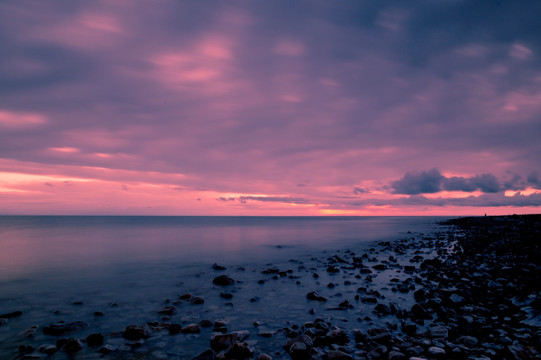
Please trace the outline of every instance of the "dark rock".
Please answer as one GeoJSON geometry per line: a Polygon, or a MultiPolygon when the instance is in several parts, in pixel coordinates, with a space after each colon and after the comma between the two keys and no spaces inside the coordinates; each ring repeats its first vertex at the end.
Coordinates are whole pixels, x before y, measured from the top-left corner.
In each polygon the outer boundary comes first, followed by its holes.
{"type": "Polygon", "coordinates": [[[213,280],[213,284],[221,286],[225,286],[232,285],[236,282],[234,280],[226,275],[222,275],[217,277],[213,280]]]}
{"type": "Polygon", "coordinates": [[[353,360],[353,358],[348,354],[338,350],[332,350],[328,352],[327,357],[328,360],[353,360]]]}
{"type": "Polygon", "coordinates": [[[433,338],[440,338],[447,339],[448,337],[448,328],[445,326],[435,326],[431,328],[430,329],[430,336],[433,338]]]}
{"type": "Polygon", "coordinates": [[[247,343],[237,342],[236,342],[232,344],[232,345],[227,351],[225,354],[225,358],[228,359],[242,360],[245,359],[252,358],[255,351],[253,347],[249,346],[247,343]]]}
{"type": "Polygon", "coordinates": [[[212,266],[213,269],[219,271],[227,270],[226,269],[226,267],[219,265],[216,263],[215,262],[212,266]]]}
{"type": "MultiPolygon", "coordinates": [[[[67,353],[72,354],[77,352],[83,349],[83,346],[80,340],[78,339],[73,338],[69,338],[60,348],[67,353]]],[[[58,343],[57,346],[58,348],[58,343]]]]}
{"type": "Polygon", "coordinates": [[[277,268],[273,267],[274,268],[269,268],[262,271],[263,274],[276,274],[280,272],[281,271],[277,268]]]}
{"type": "Polygon", "coordinates": [[[181,332],[187,334],[191,334],[200,333],[200,325],[196,324],[190,324],[183,327],[182,326],[181,332]]]}
{"type": "Polygon", "coordinates": [[[233,298],[233,294],[221,292],[220,294],[220,298],[221,297],[225,299],[229,299],[233,298]]]}
{"type": "Polygon", "coordinates": [[[18,333],[18,335],[16,336],[21,337],[33,337],[33,336],[38,328],[40,326],[36,325],[33,325],[18,333]]]}
{"type": "Polygon", "coordinates": [[[411,317],[414,319],[418,319],[427,320],[432,319],[432,317],[424,308],[424,307],[418,304],[414,304],[416,305],[413,305],[410,311],[411,317]]]}
{"type": "Polygon", "coordinates": [[[340,272],[340,269],[337,267],[333,265],[331,265],[327,267],[327,272],[332,273],[336,273],[340,272]]]}
{"type": "Polygon", "coordinates": [[[217,352],[227,349],[237,342],[241,342],[249,336],[249,331],[237,331],[227,334],[216,334],[212,335],[210,345],[213,350],[217,352]]]}
{"type": "Polygon", "coordinates": [[[179,324],[170,324],[168,330],[170,335],[175,335],[180,333],[182,329],[181,325],[179,324]]]}
{"type": "Polygon", "coordinates": [[[199,324],[200,326],[206,328],[212,327],[213,325],[211,321],[206,319],[204,319],[199,322],[199,324]]]}
{"type": "Polygon", "coordinates": [[[135,341],[149,338],[149,330],[147,326],[145,325],[141,326],[137,325],[131,325],[126,327],[122,334],[123,337],[128,340],[135,340],[135,341]]]}
{"type": "Polygon", "coordinates": [[[406,355],[400,352],[393,350],[389,352],[388,356],[388,360],[406,360],[406,355]]]}
{"type": "Polygon", "coordinates": [[[257,358],[256,360],[272,360],[272,357],[269,355],[265,353],[260,353],[257,358]]]}
{"type": "Polygon", "coordinates": [[[99,317],[104,316],[104,313],[99,311],[95,311],[97,312],[94,312],[94,316],[99,317]]]}
{"type": "Polygon", "coordinates": [[[20,345],[18,349],[21,354],[28,354],[34,352],[35,349],[34,348],[32,345],[20,345]]]}
{"type": "Polygon", "coordinates": [[[391,310],[390,306],[385,304],[380,303],[376,305],[374,309],[375,311],[376,312],[382,315],[390,315],[392,311],[391,310]]]}
{"type": "Polygon", "coordinates": [[[304,343],[300,342],[294,342],[287,350],[293,360],[297,360],[306,359],[308,354],[309,350],[308,346],[304,343]]]}
{"type": "Polygon", "coordinates": [[[362,302],[365,303],[377,303],[378,301],[376,297],[374,296],[362,296],[361,299],[362,302]]]}
{"type": "Polygon", "coordinates": [[[308,300],[322,301],[326,301],[328,300],[324,297],[320,295],[315,291],[311,291],[313,292],[309,292],[306,296],[308,300]]]}
{"type": "Polygon", "coordinates": [[[203,298],[199,297],[193,297],[190,299],[190,303],[194,305],[199,305],[204,303],[206,301],[203,298]]]}
{"type": "Polygon", "coordinates": [[[87,344],[90,346],[99,346],[103,345],[104,339],[104,335],[100,333],[93,333],[95,334],[90,334],[86,339],[87,344]]]}
{"type": "Polygon", "coordinates": [[[49,355],[52,355],[58,351],[57,347],[54,345],[49,345],[51,344],[45,345],[46,344],[42,345],[38,348],[38,351],[49,355]]]}
{"type": "Polygon", "coordinates": [[[284,346],[284,349],[286,349],[286,351],[290,352],[292,345],[298,343],[304,344],[306,350],[313,346],[313,342],[311,338],[307,335],[303,334],[295,337],[288,340],[284,346]]]}
{"type": "Polygon", "coordinates": [[[162,309],[163,310],[158,311],[159,314],[164,315],[170,316],[174,314],[176,312],[176,308],[172,306],[167,306],[162,309]]]}
{"type": "Polygon", "coordinates": [[[52,324],[43,328],[43,333],[47,335],[52,335],[56,336],[61,335],[66,333],[83,329],[89,326],[85,322],[79,321],[74,322],[70,323],[65,323],[61,321],[54,324],[52,324]]]}
{"type": "Polygon", "coordinates": [[[181,295],[178,297],[178,300],[184,301],[189,300],[192,298],[192,295],[188,293],[181,295]]]}
{"type": "Polygon", "coordinates": [[[381,270],[385,270],[386,268],[387,267],[383,264],[378,264],[371,267],[373,268],[373,269],[381,271],[381,270]]]}
{"type": "Polygon", "coordinates": [[[431,358],[439,359],[442,358],[446,358],[446,353],[444,349],[440,347],[434,346],[432,346],[428,348],[427,353],[431,358]]]}
{"type": "Polygon", "coordinates": [[[117,348],[111,345],[106,345],[102,347],[98,350],[99,353],[104,354],[108,354],[112,352],[117,350],[117,348]]]}
{"type": "Polygon", "coordinates": [[[0,315],[0,319],[1,318],[7,319],[21,316],[23,314],[22,311],[15,311],[13,312],[7,313],[0,315]]]}
{"type": "Polygon", "coordinates": [[[388,349],[385,345],[381,345],[368,352],[367,357],[370,359],[383,359],[388,350],[388,349]]]}
{"type": "Polygon", "coordinates": [[[479,342],[477,338],[470,336],[462,336],[457,339],[457,343],[465,345],[467,347],[473,347],[479,343],[477,342],[479,342]]]}
{"type": "Polygon", "coordinates": [[[202,353],[192,358],[192,360],[213,360],[215,359],[215,355],[213,351],[210,348],[202,353]]]}

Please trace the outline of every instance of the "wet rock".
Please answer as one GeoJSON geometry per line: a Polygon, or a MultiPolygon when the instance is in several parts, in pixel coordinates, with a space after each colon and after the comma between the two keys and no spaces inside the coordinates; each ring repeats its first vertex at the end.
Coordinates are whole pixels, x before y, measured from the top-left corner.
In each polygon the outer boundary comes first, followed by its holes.
{"type": "Polygon", "coordinates": [[[215,358],[215,354],[212,350],[208,349],[202,353],[192,358],[192,360],[214,360],[215,358]]]}
{"type": "Polygon", "coordinates": [[[181,295],[178,297],[178,300],[185,301],[190,300],[192,297],[192,295],[188,293],[181,295]]]}
{"type": "Polygon", "coordinates": [[[145,325],[141,326],[137,325],[131,325],[126,327],[122,334],[123,337],[128,340],[133,340],[135,341],[143,339],[148,339],[150,335],[149,334],[149,330],[147,326],[145,325]]]}
{"type": "Polygon", "coordinates": [[[308,300],[320,301],[322,302],[327,301],[327,298],[324,297],[320,295],[315,291],[311,291],[313,292],[309,292],[306,296],[308,300]]]}
{"type": "Polygon", "coordinates": [[[410,336],[413,336],[417,331],[417,325],[411,322],[405,321],[402,322],[401,330],[406,334],[410,336]]]}
{"type": "Polygon", "coordinates": [[[465,345],[467,347],[473,347],[477,345],[478,343],[479,342],[477,338],[470,336],[462,336],[457,339],[457,343],[465,345]]]}
{"type": "Polygon", "coordinates": [[[99,346],[103,345],[104,339],[104,335],[100,333],[93,333],[95,334],[90,334],[86,339],[88,346],[99,346]]]}
{"type": "Polygon", "coordinates": [[[219,265],[216,263],[215,262],[212,266],[213,269],[217,271],[221,271],[226,270],[226,267],[219,265]]]}
{"type": "Polygon", "coordinates": [[[288,340],[284,346],[284,350],[285,348],[287,352],[289,350],[293,344],[297,343],[301,343],[305,345],[306,349],[307,349],[313,346],[313,342],[311,338],[307,335],[303,334],[288,340]]]}
{"type": "Polygon", "coordinates": [[[340,272],[340,269],[337,267],[333,265],[331,265],[327,267],[327,272],[330,273],[336,273],[340,272]]]}
{"type": "Polygon", "coordinates": [[[8,320],[4,318],[0,318],[0,327],[6,325],[8,322],[8,320]]]}
{"type": "Polygon", "coordinates": [[[167,306],[162,309],[163,310],[158,311],[159,314],[164,315],[170,316],[174,314],[175,313],[177,309],[175,307],[171,306],[167,306]]]}
{"type": "Polygon", "coordinates": [[[273,268],[269,268],[262,271],[263,274],[276,274],[280,272],[280,270],[278,268],[274,267],[273,268]]]}
{"type": "Polygon", "coordinates": [[[388,348],[384,345],[380,345],[369,352],[367,353],[367,357],[370,359],[383,359],[388,350],[388,348]]]}
{"type": "Polygon", "coordinates": [[[361,298],[361,302],[366,303],[377,303],[378,301],[376,297],[374,296],[362,296],[361,298]]]}
{"type": "Polygon", "coordinates": [[[201,329],[200,330],[200,325],[196,324],[190,324],[183,327],[182,326],[181,332],[187,334],[191,334],[200,333],[201,329]]]}
{"type": "Polygon", "coordinates": [[[84,322],[78,321],[70,323],[66,323],[61,321],[54,324],[52,324],[43,328],[43,333],[47,335],[51,335],[56,336],[61,335],[66,333],[83,329],[89,325],[84,322]]]}
{"type": "Polygon", "coordinates": [[[413,319],[417,319],[426,320],[432,319],[432,316],[426,311],[424,307],[418,304],[414,304],[416,305],[413,305],[410,311],[411,316],[413,319]]]}
{"type": "Polygon", "coordinates": [[[235,343],[240,342],[246,339],[249,335],[249,331],[238,331],[227,334],[216,334],[212,335],[210,345],[213,350],[217,352],[227,349],[235,343]]]}
{"type": "Polygon", "coordinates": [[[220,294],[220,298],[221,297],[225,299],[229,299],[228,300],[233,298],[233,294],[221,292],[220,294]]]}
{"type": "Polygon", "coordinates": [[[34,352],[35,349],[34,348],[32,345],[20,345],[18,349],[21,354],[28,354],[34,352]]]}
{"type": "Polygon", "coordinates": [[[17,337],[32,337],[35,333],[39,326],[37,325],[33,325],[18,333],[17,337]]]}
{"type": "Polygon", "coordinates": [[[99,353],[104,354],[108,354],[117,350],[117,347],[113,346],[108,344],[102,347],[98,350],[99,353]]]}
{"type": "Polygon", "coordinates": [[[393,350],[389,352],[388,356],[388,360],[406,360],[406,355],[398,351],[393,350]]]}
{"type": "Polygon", "coordinates": [[[205,328],[209,328],[213,326],[213,324],[210,320],[204,319],[199,322],[199,324],[200,326],[205,328]]]}
{"type": "Polygon", "coordinates": [[[450,302],[456,304],[460,304],[464,302],[464,298],[461,296],[457,294],[453,293],[454,294],[451,294],[449,298],[450,302]]]}
{"type": "Polygon", "coordinates": [[[232,359],[241,360],[245,359],[252,358],[255,351],[253,347],[250,346],[246,343],[240,342],[236,342],[232,344],[232,345],[227,351],[225,354],[225,358],[228,359],[232,359]]]}
{"type": "Polygon", "coordinates": [[[258,355],[257,360],[272,360],[272,357],[269,355],[265,353],[262,353],[258,355]]]}
{"type": "Polygon", "coordinates": [[[381,271],[386,269],[386,266],[383,264],[378,264],[371,267],[376,270],[381,271]]]}
{"type": "Polygon", "coordinates": [[[297,360],[304,359],[306,358],[309,350],[308,346],[304,343],[300,342],[296,342],[292,344],[291,345],[287,350],[293,360],[297,360]]]}
{"type": "Polygon", "coordinates": [[[384,315],[390,315],[392,311],[391,310],[390,306],[385,304],[380,303],[375,306],[374,311],[379,314],[384,315]]]}
{"type": "Polygon", "coordinates": [[[448,328],[445,326],[435,326],[431,328],[430,328],[429,332],[431,337],[434,338],[440,338],[447,339],[448,337],[448,328]]]}
{"type": "Polygon", "coordinates": [[[104,316],[104,313],[100,311],[96,311],[95,313],[94,311],[94,316],[96,317],[100,317],[104,316]]]}
{"type": "Polygon", "coordinates": [[[234,280],[226,275],[222,275],[215,278],[214,277],[213,284],[221,286],[227,286],[232,285],[236,282],[234,280]]]}
{"type": "Polygon", "coordinates": [[[328,360],[353,360],[353,357],[352,357],[348,354],[338,350],[332,350],[328,352],[327,357],[328,360]]]}
{"type": "Polygon", "coordinates": [[[0,314],[0,318],[8,319],[18,317],[22,315],[23,314],[22,311],[13,311],[15,312],[5,313],[1,315],[0,314]]]}
{"type": "Polygon", "coordinates": [[[182,329],[181,325],[179,324],[171,324],[170,326],[169,324],[168,330],[170,335],[175,335],[180,333],[182,329]]]}
{"type": "Polygon", "coordinates": [[[58,342],[57,344],[57,348],[58,347],[65,352],[71,354],[75,353],[83,349],[83,345],[79,339],[73,338],[69,338],[61,345],[63,346],[58,346],[58,342]]]}
{"type": "Polygon", "coordinates": [[[444,349],[440,347],[434,346],[432,346],[428,348],[427,353],[430,357],[438,359],[447,357],[446,356],[446,353],[444,349]]]}
{"type": "Polygon", "coordinates": [[[206,301],[203,298],[199,297],[193,297],[190,299],[190,303],[193,305],[199,305],[204,303],[206,301]]]}
{"type": "Polygon", "coordinates": [[[56,346],[55,345],[47,344],[43,344],[45,345],[41,345],[38,349],[38,351],[46,354],[51,355],[57,352],[58,350],[56,346]]]}
{"type": "Polygon", "coordinates": [[[507,349],[512,358],[516,360],[522,360],[533,359],[535,355],[536,357],[536,353],[533,349],[520,344],[513,344],[507,346],[507,349]]]}

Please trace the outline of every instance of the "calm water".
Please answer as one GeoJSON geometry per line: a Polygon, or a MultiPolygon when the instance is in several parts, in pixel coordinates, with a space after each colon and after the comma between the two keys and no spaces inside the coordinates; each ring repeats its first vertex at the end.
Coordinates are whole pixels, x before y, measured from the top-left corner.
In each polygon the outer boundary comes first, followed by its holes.
{"type": "MultiPolygon", "coordinates": [[[[17,354],[17,347],[28,340],[17,337],[18,333],[32,325],[44,326],[59,321],[84,321],[90,324],[89,328],[74,335],[83,337],[93,332],[108,334],[119,331],[127,325],[157,320],[157,310],[163,306],[165,299],[175,299],[179,294],[188,293],[206,298],[205,306],[185,306],[173,321],[182,323],[196,322],[203,318],[229,320],[232,330],[252,328],[254,319],[263,320],[271,327],[278,328],[289,319],[308,320],[305,295],[317,285],[308,268],[298,274],[303,277],[301,286],[290,280],[258,285],[262,270],[270,263],[281,268],[294,268],[305,261],[348,248],[359,250],[370,247],[373,241],[409,238],[421,233],[430,234],[444,218],[436,217],[146,217],[54,216],[0,216],[0,313],[21,310],[24,314],[0,327],[0,358],[9,358],[17,354]],[[226,306],[212,280],[216,273],[210,266],[215,262],[228,267],[227,273],[241,282],[234,287],[234,309],[226,306]],[[95,311],[105,312],[106,316],[97,320],[93,315],[95,311]],[[255,303],[249,301],[254,295],[261,298],[255,303]],[[81,300],[84,306],[72,305],[81,300]],[[120,304],[111,308],[110,303],[120,304]]],[[[152,341],[174,352],[173,359],[195,356],[194,350],[208,347],[208,333],[193,337],[161,335],[152,341]]],[[[35,345],[54,343],[55,339],[38,331],[32,340],[35,345]]],[[[96,359],[96,352],[85,350],[77,356],[81,359],[96,359]]],[[[109,337],[106,342],[121,346],[124,340],[109,337]]],[[[323,272],[319,280],[323,283],[333,280],[323,272]]]]}
{"type": "Polygon", "coordinates": [[[124,264],[136,264],[140,267],[146,264],[173,262],[188,265],[220,261],[228,263],[252,261],[272,261],[283,256],[286,251],[292,257],[315,250],[340,248],[353,243],[395,238],[408,231],[426,231],[442,218],[426,217],[165,217],[117,216],[0,216],[0,280],[12,279],[21,276],[33,276],[44,272],[57,271],[99,270],[124,264]]]}

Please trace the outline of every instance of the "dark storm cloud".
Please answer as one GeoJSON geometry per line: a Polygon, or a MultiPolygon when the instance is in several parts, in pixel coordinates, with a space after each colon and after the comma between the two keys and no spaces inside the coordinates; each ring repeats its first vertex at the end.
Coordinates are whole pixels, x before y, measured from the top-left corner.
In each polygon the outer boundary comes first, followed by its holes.
{"type": "MultiPolygon", "coordinates": [[[[434,168],[433,170],[418,172],[407,172],[404,177],[390,184],[393,193],[397,194],[416,195],[426,193],[435,193],[443,190],[448,191],[454,191],[473,192],[478,190],[484,193],[496,193],[506,190],[524,190],[526,185],[521,176],[513,173],[511,178],[506,180],[501,181],[491,173],[478,175],[469,178],[463,177],[444,177],[439,170],[434,168]]],[[[535,173],[528,176],[528,181],[535,186],[539,180],[535,173]]]]}
{"type": "Polygon", "coordinates": [[[527,179],[528,183],[532,185],[535,189],[541,189],[541,177],[539,174],[539,172],[535,171],[528,175],[527,179]]]}
{"type": "Polygon", "coordinates": [[[426,193],[435,193],[441,190],[441,183],[444,178],[444,176],[435,168],[428,171],[416,172],[409,172],[404,175],[404,177],[399,180],[392,182],[391,185],[394,194],[407,194],[412,195],[426,193]]]}

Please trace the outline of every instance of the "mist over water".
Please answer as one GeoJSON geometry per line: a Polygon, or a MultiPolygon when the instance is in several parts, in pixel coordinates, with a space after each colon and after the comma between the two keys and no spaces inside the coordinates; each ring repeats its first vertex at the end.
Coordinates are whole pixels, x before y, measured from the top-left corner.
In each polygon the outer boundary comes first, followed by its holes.
{"type": "Polygon", "coordinates": [[[140,267],[157,263],[172,263],[190,265],[217,262],[273,261],[282,258],[286,253],[290,256],[308,255],[315,250],[334,250],[356,243],[395,238],[408,231],[424,231],[440,218],[433,217],[157,217],[135,216],[1,216],[0,224],[0,280],[6,280],[19,276],[29,276],[51,271],[56,272],[105,269],[121,265],[136,264],[140,267]]]}

